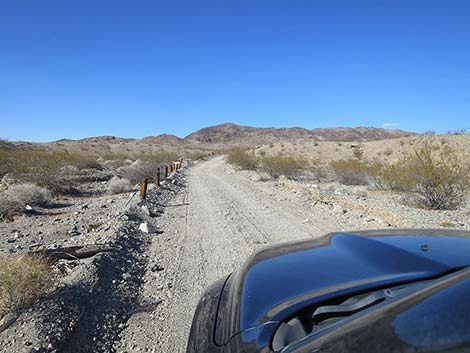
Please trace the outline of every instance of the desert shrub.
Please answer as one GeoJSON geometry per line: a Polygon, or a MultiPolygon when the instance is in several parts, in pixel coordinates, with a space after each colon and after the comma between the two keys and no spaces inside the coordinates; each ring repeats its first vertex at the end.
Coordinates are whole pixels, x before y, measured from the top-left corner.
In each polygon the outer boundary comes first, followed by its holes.
{"type": "Polygon", "coordinates": [[[205,152],[194,152],[190,153],[185,157],[191,160],[203,160],[207,159],[210,155],[209,153],[205,152]]]}
{"type": "Polygon", "coordinates": [[[386,156],[390,156],[393,152],[394,151],[390,148],[386,148],[384,151],[384,153],[386,156]]]}
{"type": "Polygon", "coordinates": [[[377,171],[374,178],[379,179],[387,187],[391,189],[406,192],[412,195],[419,206],[434,209],[454,209],[461,205],[465,198],[470,186],[469,165],[466,159],[457,153],[459,152],[447,146],[435,151],[430,141],[425,141],[416,146],[413,151],[403,157],[395,163],[391,164],[385,164],[377,171]]]}
{"type": "Polygon", "coordinates": [[[14,184],[0,194],[0,217],[9,216],[20,213],[24,210],[26,205],[35,206],[45,206],[51,204],[53,201],[52,196],[50,191],[46,189],[30,183],[24,183],[20,184],[14,184]]]}
{"type": "Polygon", "coordinates": [[[132,186],[129,180],[127,179],[120,178],[116,176],[115,176],[109,181],[107,191],[108,194],[117,194],[131,191],[132,190],[132,186]]]}
{"type": "Polygon", "coordinates": [[[432,129],[428,129],[430,130],[425,130],[427,131],[423,132],[423,135],[435,135],[436,133],[436,131],[432,129]]]}
{"type": "Polygon", "coordinates": [[[361,160],[364,154],[364,147],[361,143],[360,145],[355,146],[352,148],[353,154],[356,159],[361,160]]]}
{"type": "Polygon", "coordinates": [[[229,149],[227,153],[227,162],[241,169],[250,170],[255,170],[258,165],[257,159],[252,151],[248,150],[247,148],[239,147],[234,147],[229,149]]]}
{"type": "Polygon", "coordinates": [[[411,191],[415,193],[420,205],[433,209],[455,209],[462,203],[468,191],[470,183],[468,162],[461,157],[457,151],[447,146],[433,153],[432,146],[430,142],[425,141],[422,145],[416,148],[412,153],[405,157],[402,162],[407,171],[405,175],[408,177],[407,186],[411,187],[411,191]]]}
{"type": "Polygon", "coordinates": [[[397,191],[406,191],[410,190],[411,186],[409,183],[411,180],[407,175],[406,171],[403,170],[403,166],[399,163],[389,164],[377,161],[372,161],[367,167],[367,172],[370,178],[378,189],[389,189],[397,191]]]}
{"type": "Polygon", "coordinates": [[[330,162],[330,166],[336,177],[339,182],[346,185],[365,185],[369,183],[368,172],[368,165],[364,162],[358,159],[348,159],[346,160],[336,160],[330,162]]]}
{"type": "Polygon", "coordinates": [[[25,209],[15,200],[14,200],[4,197],[1,193],[0,195],[0,220],[6,217],[9,217],[20,213],[25,209]]]}
{"type": "Polygon", "coordinates": [[[133,162],[132,164],[122,167],[118,170],[118,174],[123,178],[128,180],[132,183],[137,183],[146,178],[153,178],[157,173],[157,169],[160,165],[160,163],[149,161],[140,160],[140,159],[133,162]]]}
{"type": "Polygon", "coordinates": [[[276,178],[282,175],[290,179],[295,179],[299,177],[302,171],[306,169],[306,162],[292,156],[287,156],[278,154],[274,156],[268,156],[260,157],[258,162],[259,170],[271,176],[271,177],[276,178]]]}
{"type": "Polygon", "coordinates": [[[76,163],[75,161],[75,165],[79,170],[88,169],[92,169],[101,170],[103,167],[101,163],[97,160],[97,158],[90,156],[84,156],[82,157],[77,159],[76,163]]]}
{"type": "Polygon", "coordinates": [[[46,261],[38,257],[28,256],[11,257],[0,256],[0,317],[9,312],[18,311],[23,309],[34,303],[38,299],[45,294],[50,285],[49,269],[46,261]]]}
{"type": "Polygon", "coordinates": [[[447,221],[442,221],[440,224],[441,227],[452,228],[450,227],[455,227],[455,224],[451,221],[445,220],[447,221]]]}
{"type": "Polygon", "coordinates": [[[54,194],[79,194],[78,189],[71,179],[71,170],[68,166],[76,167],[78,161],[82,160],[83,156],[79,154],[60,151],[56,152],[51,152],[37,148],[29,148],[31,149],[0,150],[0,174],[10,174],[20,181],[33,183],[46,188],[54,194]]]}
{"type": "Polygon", "coordinates": [[[24,206],[28,205],[33,206],[45,206],[51,204],[53,200],[52,196],[50,191],[44,188],[31,183],[24,183],[20,184],[15,184],[11,186],[6,190],[2,194],[2,196],[8,199],[13,200],[24,206]]]}

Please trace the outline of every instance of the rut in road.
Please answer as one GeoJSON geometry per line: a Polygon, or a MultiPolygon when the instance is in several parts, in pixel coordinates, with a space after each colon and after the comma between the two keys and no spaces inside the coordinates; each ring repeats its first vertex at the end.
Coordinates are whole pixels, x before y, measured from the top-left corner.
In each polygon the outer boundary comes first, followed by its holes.
{"type": "Polygon", "coordinates": [[[312,217],[312,210],[308,211],[295,204],[287,204],[278,200],[275,193],[269,195],[255,183],[236,173],[227,165],[222,156],[197,164],[186,171],[187,185],[176,197],[173,204],[166,208],[165,214],[157,221],[164,233],[156,237],[148,251],[149,259],[158,258],[165,270],[158,273],[147,271],[142,297],[155,299],[157,295],[163,302],[151,313],[140,313],[129,321],[127,329],[122,332],[120,347],[138,351],[173,353],[184,352],[193,314],[198,300],[205,287],[234,270],[256,250],[267,245],[282,242],[316,237],[341,228],[332,215],[330,219],[323,214],[314,225],[304,223],[305,218],[312,217]]]}

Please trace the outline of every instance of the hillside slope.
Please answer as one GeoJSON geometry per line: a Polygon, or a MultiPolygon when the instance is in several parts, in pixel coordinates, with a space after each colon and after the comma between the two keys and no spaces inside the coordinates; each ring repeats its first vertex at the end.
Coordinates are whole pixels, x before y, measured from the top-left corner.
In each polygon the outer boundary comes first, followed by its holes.
{"type": "Polygon", "coordinates": [[[237,125],[230,123],[226,123],[201,129],[187,136],[184,140],[202,143],[213,144],[233,144],[260,145],[281,141],[279,140],[292,141],[302,139],[311,139],[325,141],[363,141],[407,137],[415,134],[401,130],[389,130],[381,128],[367,127],[355,127],[321,128],[310,130],[303,128],[296,127],[288,128],[261,128],[237,125]]]}

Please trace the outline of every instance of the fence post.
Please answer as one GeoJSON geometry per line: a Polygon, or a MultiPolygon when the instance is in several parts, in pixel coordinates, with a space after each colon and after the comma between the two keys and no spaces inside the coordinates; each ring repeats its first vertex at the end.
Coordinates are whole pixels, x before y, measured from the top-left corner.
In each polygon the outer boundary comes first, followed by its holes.
{"type": "Polygon", "coordinates": [[[165,178],[169,177],[168,176],[168,166],[165,166],[165,178]]]}
{"type": "Polygon", "coordinates": [[[160,185],[160,168],[157,168],[157,174],[155,178],[155,183],[157,186],[158,188],[160,185]]]}
{"type": "Polygon", "coordinates": [[[147,191],[148,179],[146,178],[142,180],[140,188],[140,197],[141,199],[145,199],[147,194],[147,191]]]}

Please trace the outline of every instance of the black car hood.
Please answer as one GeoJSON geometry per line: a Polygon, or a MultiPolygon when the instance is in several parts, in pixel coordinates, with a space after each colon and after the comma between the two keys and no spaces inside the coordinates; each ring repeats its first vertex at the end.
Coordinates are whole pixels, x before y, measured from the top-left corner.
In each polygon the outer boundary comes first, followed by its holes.
{"type": "Polygon", "coordinates": [[[302,308],[339,296],[366,290],[370,288],[409,282],[439,276],[456,269],[470,265],[470,241],[468,232],[437,230],[393,231],[342,233],[332,233],[321,239],[285,244],[265,249],[257,253],[248,260],[240,270],[232,274],[222,292],[215,335],[215,339],[218,344],[225,344],[236,334],[243,332],[246,340],[259,339],[261,327],[266,327],[269,332],[277,323],[302,308]]]}

